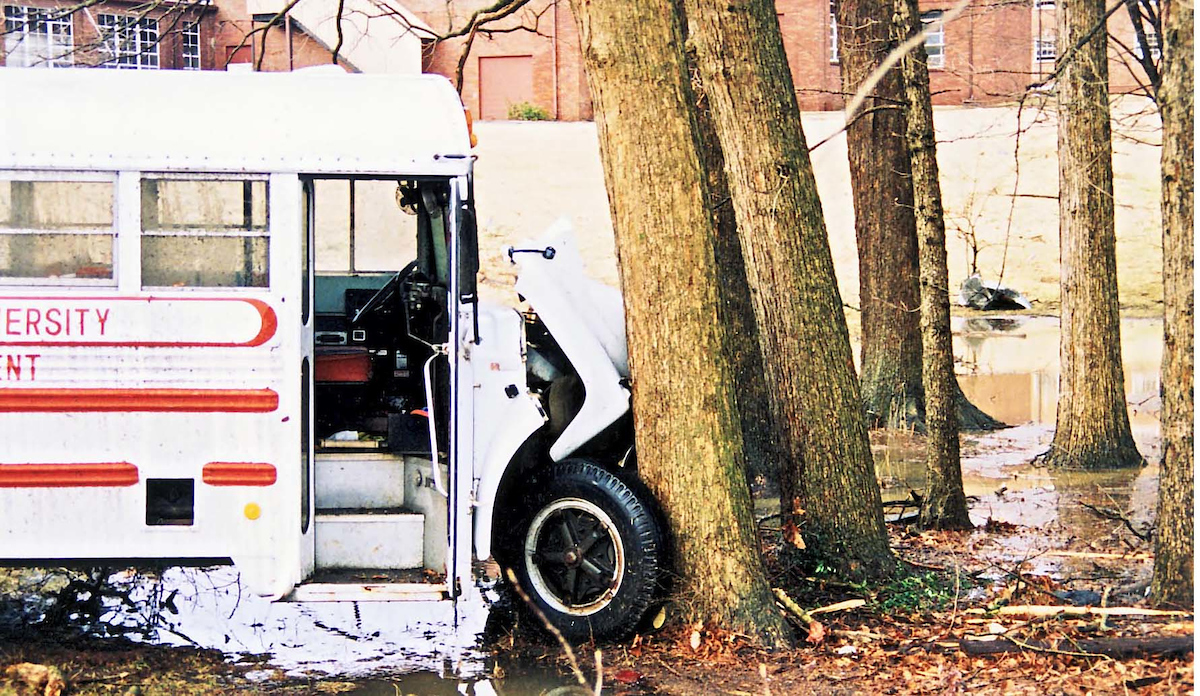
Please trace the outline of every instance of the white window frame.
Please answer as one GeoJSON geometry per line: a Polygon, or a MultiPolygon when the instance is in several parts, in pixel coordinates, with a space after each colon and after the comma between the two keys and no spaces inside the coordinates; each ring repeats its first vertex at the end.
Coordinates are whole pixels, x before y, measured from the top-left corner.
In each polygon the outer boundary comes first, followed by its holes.
{"type": "MultiPolygon", "coordinates": [[[[1153,29],[1153,27],[1149,27],[1145,34],[1147,42],[1150,49],[1151,59],[1155,61],[1160,60],[1162,55],[1161,42],[1158,32],[1153,29]]],[[[1133,45],[1133,53],[1141,61],[1144,57],[1143,49],[1140,41],[1136,41],[1136,36],[1133,45]]]]}
{"type": "Polygon", "coordinates": [[[186,70],[200,70],[202,57],[201,48],[201,41],[200,22],[198,20],[184,26],[179,33],[181,63],[179,67],[186,70]]]}
{"type": "Polygon", "coordinates": [[[1036,62],[1047,62],[1054,63],[1057,59],[1057,44],[1054,38],[1048,39],[1036,39],[1034,46],[1034,58],[1036,62]]]}
{"type": "MultiPolygon", "coordinates": [[[[946,38],[944,24],[938,24],[936,31],[931,31],[926,34],[924,45],[927,58],[927,68],[932,69],[945,69],[946,38]],[[930,54],[930,48],[938,49],[936,54],[930,54]]],[[[943,16],[943,11],[934,11],[922,12],[920,18],[923,29],[936,22],[940,22],[943,16]]]]}
{"type": "Polygon", "coordinates": [[[123,69],[158,69],[161,64],[159,53],[160,36],[158,30],[158,20],[152,18],[106,13],[100,13],[97,20],[103,39],[105,58],[100,67],[123,69]]]}
{"type": "Polygon", "coordinates": [[[829,0],[829,44],[830,56],[829,60],[831,64],[836,64],[840,62],[839,53],[839,41],[837,20],[836,13],[837,0],[829,0]]]}
{"type": "Polygon", "coordinates": [[[138,256],[140,290],[145,291],[200,292],[238,292],[270,290],[275,282],[276,270],[272,265],[275,244],[271,233],[273,222],[271,207],[272,184],[270,175],[262,173],[145,172],[138,172],[136,189],[139,211],[141,207],[142,183],[148,180],[167,181],[263,182],[267,217],[264,228],[246,228],[186,227],[163,229],[146,229],[146,222],[139,217],[138,224],[139,249],[138,256]],[[145,238],[183,237],[204,238],[226,237],[247,239],[262,238],[267,240],[267,285],[183,285],[161,286],[146,283],[142,248],[145,238]]]}
{"type": "Polygon", "coordinates": [[[120,249],[119,228],[120,200],[118,188],[117,172],[76,171],[8,170],[0,172],[0,184],[5,184],[9,181],[52,182],[110,183],[113,187],[112,204],[112,223],[107,227],[93,227],[83,226],[64,228],[19,228],[0,225],[4,234],[111,235],[112,243],[112,278],[18,277],[0,277],[0,286],[51,286],[74,287],[117,287],[120,276],[120,249]]]}
{"type": "Polygon", "coordinates": [[[57,10],[16,5],[5,5],[5,57],[7,67],[70,67],[73,63],[73,20],[71,13],[57,14],[57,10]]]}

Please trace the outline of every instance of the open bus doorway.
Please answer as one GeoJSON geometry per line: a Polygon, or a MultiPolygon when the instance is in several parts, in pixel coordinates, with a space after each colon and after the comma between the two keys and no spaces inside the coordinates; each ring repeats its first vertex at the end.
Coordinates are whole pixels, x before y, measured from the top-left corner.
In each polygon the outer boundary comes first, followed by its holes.
{"type": "Polygon", "coordinates": [[[306,349],[312,360],[312,430],[315,455],[313,482],[316,516],[314,583],[359,583],[382,580],[394,584],[445,580],[449,486],[448,460],[451,406],[449,365],[446,355],[450,337],[448,299],[450,277],[448,237],[450,187],[447,180],[307,178],[304,184],[310,267],[304,272],[311,283],[311,340],[306,349]]]}

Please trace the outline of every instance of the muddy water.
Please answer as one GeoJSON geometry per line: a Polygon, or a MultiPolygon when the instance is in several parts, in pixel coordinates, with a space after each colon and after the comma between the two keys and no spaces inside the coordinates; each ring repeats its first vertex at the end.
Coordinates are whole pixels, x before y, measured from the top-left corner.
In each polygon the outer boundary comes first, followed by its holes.
{"type": "MultiPolygon", "coordinates": [[[[1120,524],[1100,520],[1080,502],[1125,512],[1140,531],[1151,522],[1157,488],[1159,380],[1162,340],[1161,320],[1135,319],[1122,321],[1122,348],[1129,415],[1139,450],[1151,464],[1143,469],[1105,472],[1060,471],[1031,464],[1035,456],[1046,451],[1053,437],[1059,373],[1058,318],[1013,316],[955,319],[955,355],[959,363],[960,383],[967,396],[982,409],[1013,427],[990,433],[964,435],[962,469],[973,522],[982,526],[990,520],[1017,525],[1026,533],[992,539],[992,543],[1011,546],[1012,557],[1036,557],[1032,570],[1068,574],[1081,564],[1047,554],[1071,540],[1095,550],[1125,550],[1118,542],[1120,524]]],[[[925,487],[923,454],[915,437],[893,432],[875,434],[876,466],[886,500],[900,500],[925,487]]]]}

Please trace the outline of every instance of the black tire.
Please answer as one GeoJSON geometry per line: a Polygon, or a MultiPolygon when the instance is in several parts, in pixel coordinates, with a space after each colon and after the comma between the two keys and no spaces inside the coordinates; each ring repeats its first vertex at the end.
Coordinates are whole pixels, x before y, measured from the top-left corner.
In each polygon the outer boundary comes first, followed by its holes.
{"type": "Polygon", "coordinates": [[[532,602],[568,640],[618,640],[631,634],[658,598],[665,556],[664,537],[649,492],[635,480],[627,480],[591,462],[571,458],[537,470],[522,486],[513,529],[500,556],[507,561],[532,602]]]}

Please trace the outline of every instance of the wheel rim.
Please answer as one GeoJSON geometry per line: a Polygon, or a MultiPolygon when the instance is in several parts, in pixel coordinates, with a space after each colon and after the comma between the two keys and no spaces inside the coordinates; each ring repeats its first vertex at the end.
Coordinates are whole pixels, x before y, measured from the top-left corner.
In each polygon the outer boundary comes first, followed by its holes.
{"type": "Polygon", "coordinates": [[[575,615],[588,615],[599,611],[609,604],[619,589],[624,576],[624,550],[620,535],[611,517],[593,503],[581,499],[568,498],[555,501],[541,510],[530,524],[525,540],[524,561],[533,588],[554,610],[575,615]]]}

